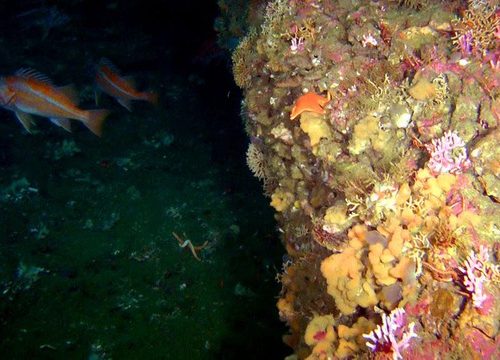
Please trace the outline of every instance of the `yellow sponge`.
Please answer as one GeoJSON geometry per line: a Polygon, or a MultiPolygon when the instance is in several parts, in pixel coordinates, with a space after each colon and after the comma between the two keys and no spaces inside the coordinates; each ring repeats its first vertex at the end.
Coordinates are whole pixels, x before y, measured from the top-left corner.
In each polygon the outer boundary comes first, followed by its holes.
{"type": "Polygon", "coordinates": [[[372,280],[367,278],[362,277],[364,270],[364,266],[359,258],[361,252],[351,247],[347,247],[342,253],[332,255],[324,260],[321,265],[321,271],[327,282],[327,291],[335,300],[336,305],[343,314],[349,315],[355,312],[357,305],[366,308],[377,304],[377,297],[373,288],[372,280]]]}
{"type": "Polygon", "coordinates": [[[321,138],[331,138],[331,132],[329,127],[327,123],[323,118],[323,116],[315,113],[309,112],[304,112],[301,117],[300,122],[300,128],[309,136],[310,140],[311,146],[314,147],[318,144],[321,138]]]}

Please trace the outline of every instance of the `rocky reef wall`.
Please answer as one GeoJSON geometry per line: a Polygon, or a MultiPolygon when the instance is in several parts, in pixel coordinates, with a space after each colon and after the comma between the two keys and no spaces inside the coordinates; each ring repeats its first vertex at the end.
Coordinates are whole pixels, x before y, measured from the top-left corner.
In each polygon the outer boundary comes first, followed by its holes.
{"type": "Polygon", "coordinates": [[[273,0],[265,6],[262,23],[252,28],[233,53],[233,70],[236,83],[243,89],[242,115],[250,143],[246,157],[250,168],[260,180],[274,210],[288,255],[279,277],[283,287],[276,307],[291,331],[283,339],[295,352],[289,359],[391,358],[396,359],[500,359],[499,318],[500,199],[499,96],[500,70],[500,13],[495,1],[437,1],[273,0]]]}

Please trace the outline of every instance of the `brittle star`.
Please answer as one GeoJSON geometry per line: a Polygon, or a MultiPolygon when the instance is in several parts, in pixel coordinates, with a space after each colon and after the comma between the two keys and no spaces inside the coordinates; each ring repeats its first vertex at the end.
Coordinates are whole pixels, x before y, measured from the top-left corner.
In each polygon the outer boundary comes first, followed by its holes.
{"type": "MultiPolygon", "coordinates": [[[[188,246],[191,251],[192,255],[199,261],[201,261],[201,260],[198,256],[197,252],[202,250],[208,246],[208,241],[205,241],[202,245],[194,246],[191,241],[192,240],[186,239],[187,240],[182,239],[179,235],[172,231],[172,235],[175,237],[179,244],[179,247],[184,248],[188,246]]],[[[183,237],[186,237],[185,233],[183,237]]]]}

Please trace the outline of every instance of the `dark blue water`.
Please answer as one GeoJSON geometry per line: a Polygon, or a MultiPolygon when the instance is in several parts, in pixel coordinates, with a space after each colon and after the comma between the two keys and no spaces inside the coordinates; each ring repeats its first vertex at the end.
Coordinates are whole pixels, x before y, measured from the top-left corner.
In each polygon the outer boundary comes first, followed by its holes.
{"type": "Polygon", "coordinates": [[[240,95],[231,78],[228,54],[217,46],[213,23],[218,11],[215,2],[106,1],[20,1],[13,4],[1,3],[0,76],[10,75],[20,67],[31,67],[47,75],[57,85],[75,84],[84,109],[96,108],[92,72],[94,63],[103,56],[112,60],[124,73],[134,78],[139,89],[151,89],[159,93],[159,106],[136,101],[130,113],[107,95],[100,97],[99,106],[111,110],[100,139],[76,121],[71,134],[38,116],[31,135],[22,128],[11,111],[0,109],[0,353],[10,359],[214,359],[283,357],[286,351],[281,344],[283,329],[274,306],[279,289],[275,276],[282,253],[272,214],[258,184],[244,165],[246,142],[239,117],[240,95]],[[194,257],[187,247],[181,248],[173,233],[196,246],[206,244],[194,257]]]}

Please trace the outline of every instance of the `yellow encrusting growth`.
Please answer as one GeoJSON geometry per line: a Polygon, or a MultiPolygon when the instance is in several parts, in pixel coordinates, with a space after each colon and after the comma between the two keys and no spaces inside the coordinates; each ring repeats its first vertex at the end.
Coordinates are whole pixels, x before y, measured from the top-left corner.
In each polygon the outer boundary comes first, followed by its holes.
{"type": "Polygon", "coordinates": [[[344,325],[339,325],[338,330],[339,344],[335,354],[338,358],[343,359],[351,357],[357,354],[361,349],[366,350],[366,341],[363,337],[363,334],[366,334],[373,330],[376,326],[373,322],[361,316],[357,320],[351,327],[344,325]]]}
{"type": "Polygon", "coordinates": [[[334,297],[337,306],[342,313],[346,315],[353,314],[358,305],[365,308],[377,304],[377,298],[373,286],[374,285],[371,279],[366,279],[363,275],[365,268],[361,261],[361,257],[365,243],[364,237],[366,232],[366,228],[358,228],[350,230],[349,235],[351,239],[348,247],[341,253],[331,255],[322,262],[321,267],[321,272],[326,279],[328,286],[327,290],[330,295],[334,297]]]}
{"type": "Polygon", "coordinates": [[[313,153],[316,146],[322,138],[327,138],[331,137],[331,132],[329,127],[322,115],[311,112],[304,112],[300,118],[300,127],[309,137],[311,146],[313,147],[313,153]]]}
{"type": "Polygon", "coordinates": [[[305,337],[305,342],[309,345],[315,345],[322,341],[326,341],[331,342],[335,341],[337,337],[336,333],[334,329],[335,322],[333,317],[330,313],[330,315],[319,316],[315,316],[311,322],[307,326],[304,337],[305,337]]]}
{"type": "Polygon", "coordinates": [[[338,233],[343,231],[347,229],[351,222],[348,216],[348,210],[347,205],[343,202],[338,202],[332,206],[327,209],[323,218],[324,226],[322,227],[332,233],[338,233]]]}
{"type": "Polygon", "coordinates": [[[271,206],[275,208],[277,212],[281,212],[287,209],[293,202],[294,198],[293,194],[289,192],[278,191],[274,193],[273,193],[271,197],[271,206]]]}
{"type": "Polygon", "coordinates": [[[423,101],[430,100],[434,99],[437,95],[437,90],[435,84],[425,78],[421,78],[409,89],[409,93],[411,97],[417,100],[423,101]]]}

